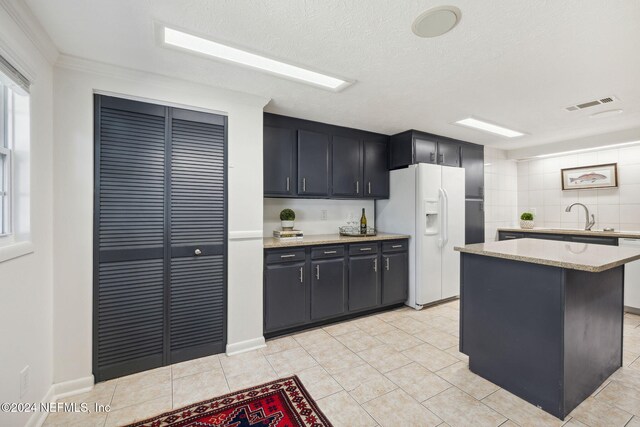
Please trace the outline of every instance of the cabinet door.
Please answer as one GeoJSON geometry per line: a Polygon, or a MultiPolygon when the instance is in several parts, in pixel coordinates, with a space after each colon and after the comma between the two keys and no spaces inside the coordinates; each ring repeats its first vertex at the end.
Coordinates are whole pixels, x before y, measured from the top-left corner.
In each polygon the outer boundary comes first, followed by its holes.
{"type": "Polygon", "coordinates": [[[462,166],[465,170],[465,190],[467,198],[484,198],[484,153],[482,147],[472,147],[462,146],[462,166]]]}
{"type": "Polygon", "coordinates": [[[325,134],[310,131],[300,130],[298,134],[298,170],[297,191],[299,196],[329,196],[329,136],[325,134]]]}
{"type": "Polygon", "coordinates": [[[288,264],[281,264],[267,265],[265,275],[265,328],[267,332],[283,329],[300,325],[305,323],[307,319],[306,304],[305,263],[290,263],[288,264]]]}
{"type": "Polygon", "coordinates": [[[287,196],[294,195],[294,178],[296,130],[290,129],[264,126],[263,143],[263,147],[264,157],[263,161],[264,191],[265,196],[287,196]]]}
{"type": "Polygon", "coordinates": [[[424,137],[415,137],[414,140],[414,163],[430,163],[435,164],[437,161],[437,144],[436,140],[424,137]]]}
{"type": "Polygon", "coordinates": [[[389,198],[389,179],[388,162],[387,158],[388,154],[388,147],[386,138],[378,140],[365,140],[363,144],[364,150],[364,182],[365,186],[364,193],[364,197],[379,198],[389,198]]]}
{"type": "Polygon", "coordinates": [[[358,197],[363,195],[362,170],[362,150],[360,141],[357,139],[334,136],[332,142],[332,196],[358,197]]]}
{"type": "Polygon", "coordinates": [[[377,255],[365,256],[351,257],[349,261],[349,311],[356,311],[374,307],[379,304],[380,298],[379,273],[379,259],[377,255]]]}
{"type": "MultiPolygon", "coordinates": [[[[618,246],[618,239],[615,237],[602,237],[580,236],[576,235],[574,236],[567,236],[566,240],[577,243],[584,243],[605,245],[618,246]]],[[[560,237],[558,240],[562,240],[560,237]]]]}
{"type": "Polygon", "coordinates": [[[437,147],[437,163],[444,166],[460,167],[460,144],[452,141],[445,140],[438,142],[437,147]]]}
{"type": "Polygon", "coordinates": [[[465,244],[479,243],[483,243],[485,239],[484,212],[484,202],[481,200],[465,200],[465,244]]]}
{"type": "Polygon", "coordinates": [[[382,305],[404,302],[406,300],[408,288],[408,256],[407,252],[402,252],[398,253],[386,254],[382,257],[383,264],[382,283],[382,305]]]}
{"type": "Polygon", "coordinates": [[[345,303],[346,292],[345,285],[345,262],[344,258],[339,258],[335,259],[318,260],[311,263],[311,319],[315,320],[344,314],[346,310],[345,303]]]}

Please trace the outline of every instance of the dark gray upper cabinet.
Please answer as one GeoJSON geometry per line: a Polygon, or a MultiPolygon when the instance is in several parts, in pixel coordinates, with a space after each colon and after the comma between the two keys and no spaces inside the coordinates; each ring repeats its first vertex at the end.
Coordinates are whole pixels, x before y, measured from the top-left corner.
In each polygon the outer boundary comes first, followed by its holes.
{"type": "MultiPolygon", "coordinates": [[[[437,140],[425,137],[414,137],[413,142],[413,149],[415,160],[415,163],[430,163],[435,164],[437,161],[437,140]]],[[[413,160],[410,164],[414,162],[413,160]]]]}
{"type": "Polygon", "coordinates": [[[332,195],[340,197],[360,197],[363,193],[363,184],[362,169],[363,155],[362,144],[359,139],[338,136],[334,136],[332,143],[332,195]]]}
{"type": "Polygon", "coordinates": [[[414,130],[410,130],[390,137],[389,148],[390,162],[389,160],[390,169],[396,169],[406,167],[412,164],[421,163],[428,163],[454,167],[464,166],[461,163],[461,155],[465,147],[476,147],[476,145],[466,142],[414,130]]]}
{"type": "Polygon", "coordinates": [[[441,165],[455,167],[460,167],[461,165],[460,152],[461,154],[461,144],[453,140],[448,139],[444,140],[439,140],[437,148],[437,163],[441,165]]]}
{"type": "Polygon", "coordinates": [[[462,167],[465,169],[465,189],[467,198],[484,198],[484,151],[483,146],[474,146],[466,145],[461,148],[462,167]]]}
{"type": "Polygon", "coordinates": [[[316,320],[341,315],[346,312],[346,291],[345,268],[345,260],[343,256],[339,257],[340,258],[316,260],[311,263],[311,319],[316,320]]]}
{"type": "Polygon", "coordinates": [[[388,145],[389,137],[385,135],[289,117],[264,113],[264,197],[337,198],[369,198],[373,199],[388,198],[389,190],[388,145]]]}
{"type": "Polygon", "coordinates": [[[388,160],[387,156],[388,150],[388,145],[386,139],[369,139],[363,142],[364,160],[364,183],[365,187],[364,191],[365,197],[378,198],[389,198],[389,183],[388,160]]]}
{"type": "Polygon", "coordinates": [[[295,151],[296,143],[296,131],[292,129],[268,126],[264,126],[264,166],[263,170],[264,182],[264,193],[273,195],[288,196],[295,194],[295,177],[296,175],[294,170],[296,161],[295,151]]]}
{"type": "Polygon", "coordinates": [[[382,305],[404,302],[407,298],[408,268],[408,252],[404,252],[383,254],[382,259],[382,305]]]}
{"type": "Polygon", "coordinates": [[[379,276],[379,259],[378,255],[370,255],[366,256],[352,256],[349,260],[349,298],[348,303],[349,307],[349,311],[357,311],[372,308],[379,304],[380,295],[379,290],[380,283],[379,276]]]}
{"type": "Polygon", "coordinates": [[[267,265],[265,273],[265,331],[271,331],[301,325],[307,321],[307,299],[305,283],[306,279],[305,262],[294,262],[278,264],[267,265]]]}
{"type": "Polygon", "coordinates": [[[298,173],[297,186],[298,194],[312,196],[329,196],[329,156],[330,140],[329,135],[321,133],[302,130],[298,130],[298,173]]]}

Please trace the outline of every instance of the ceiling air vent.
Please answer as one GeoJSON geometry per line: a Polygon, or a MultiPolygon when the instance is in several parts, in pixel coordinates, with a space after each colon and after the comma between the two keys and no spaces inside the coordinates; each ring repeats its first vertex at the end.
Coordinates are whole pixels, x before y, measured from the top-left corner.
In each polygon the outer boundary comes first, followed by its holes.
{"type": "Polygon", "coordinates": [[[606,97],[577,104],[564,108],[568,111],[575,111],[600,105],[613,103],[619,101],[615,96],[606,97]]]}

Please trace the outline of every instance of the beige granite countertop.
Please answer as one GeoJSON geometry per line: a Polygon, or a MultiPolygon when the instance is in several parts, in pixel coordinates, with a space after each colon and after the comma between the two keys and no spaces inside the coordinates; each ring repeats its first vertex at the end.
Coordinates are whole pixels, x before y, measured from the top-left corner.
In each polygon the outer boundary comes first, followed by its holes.
{"type": "Polygon", "coordinates": [[[607,231],[597,230],[589,231],[581,229],[553,228],[541,228],[525,229],[513,227],[514,228],[498,228],[498,231],[528,233],[540,233],[559,234],[574,235],[610,237],[625,238],[640,238],[640,231],[607,231]]]}
{"type": "Polygon", "coordinates": [[[456,251],[467,253],[558,267],[591,272],[600,272],[640,259],[640,249],[625,247],[536,239],[523,238],[517,239],[467,245],[455,248],[456,251]]]}
{"type": "Polygon", "coordinates": [[[270,237],[263,239],[264,249],[284,247],[309,246],[331,244],[358,243],[363,242],[389,240],[408,239],[409,235],[383,233],[379,233],[375,236],[359,237],[342,236],[338,234],[312,235],[306,235],[303,239],[293,240],[285,240],[285,241],[270,237]]]}

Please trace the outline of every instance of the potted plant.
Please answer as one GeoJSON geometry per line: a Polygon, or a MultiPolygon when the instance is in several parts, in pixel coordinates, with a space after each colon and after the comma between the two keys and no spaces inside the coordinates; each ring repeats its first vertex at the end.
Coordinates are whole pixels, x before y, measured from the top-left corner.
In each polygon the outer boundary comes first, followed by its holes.
{"type": "Polygon", "coordinates": [[[523,229],[533,229],[534,227],[534,217],[532,213],[529,212],[525,212],[521,214],[520,219],[520,227],[523,229]]]}
{"type": "Polygon", "coordinates": [[[280,214],[281,225],[283,230],[293,230],[294,227],[295,213],[292,209],[283,209],[280,214]]]}

